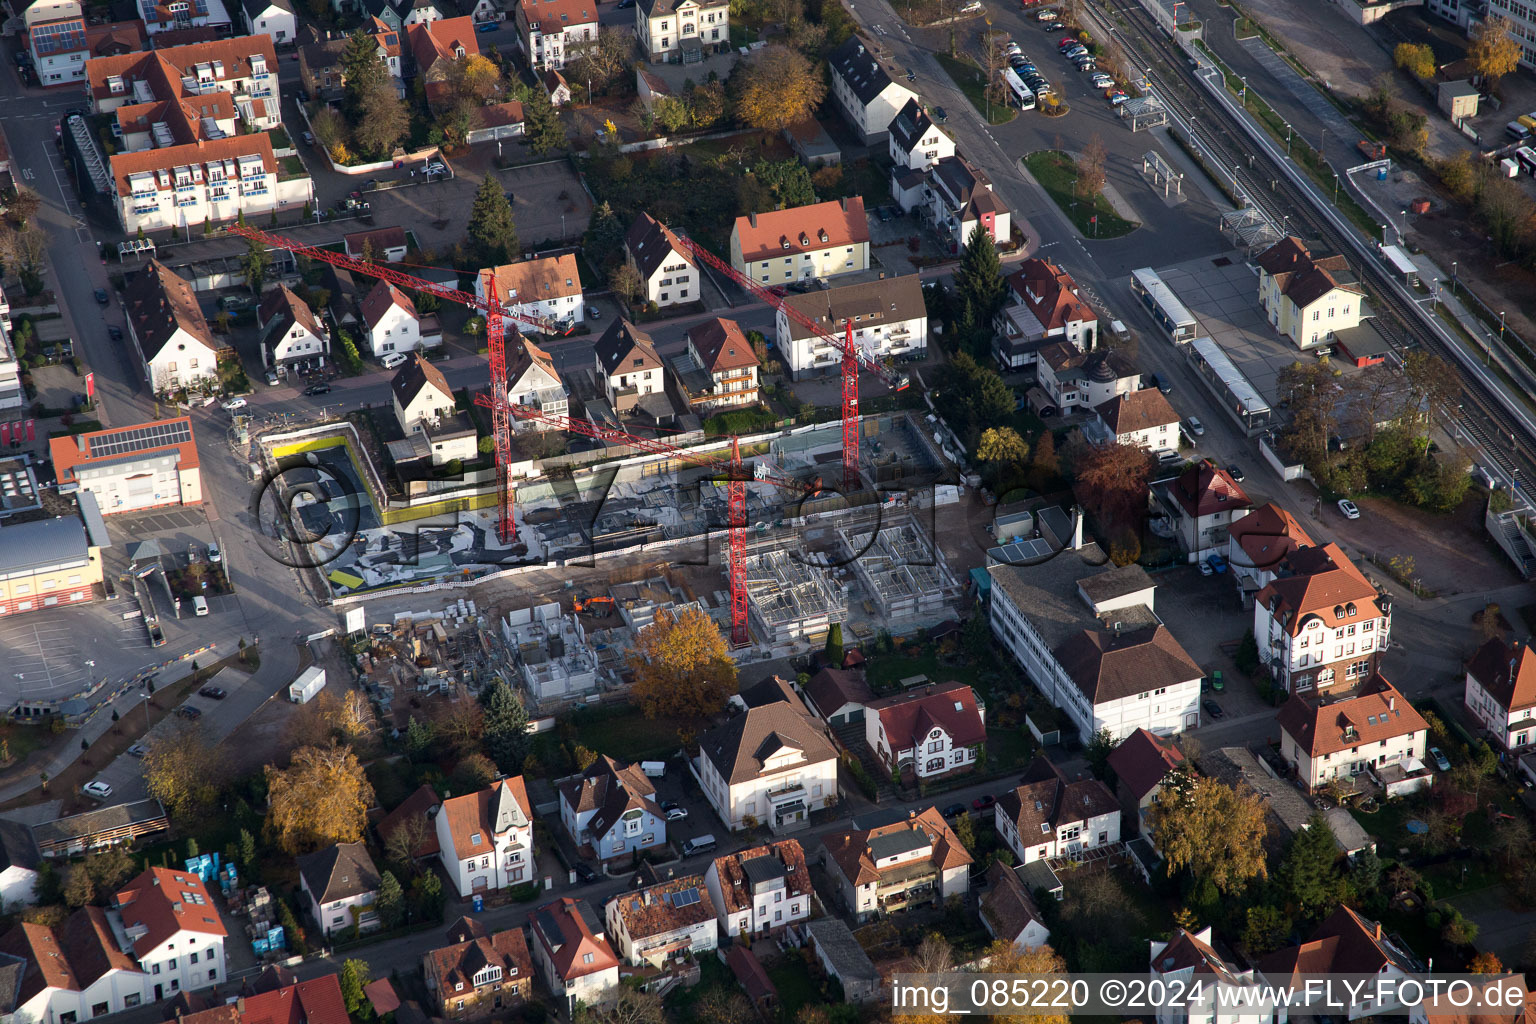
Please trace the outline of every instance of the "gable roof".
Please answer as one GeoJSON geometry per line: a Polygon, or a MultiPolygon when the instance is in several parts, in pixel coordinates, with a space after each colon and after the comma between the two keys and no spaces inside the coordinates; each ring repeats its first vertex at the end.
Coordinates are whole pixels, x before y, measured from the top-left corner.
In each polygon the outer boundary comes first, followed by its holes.
{"type": "Polygon", "coordinates": [[[618,915],[632,940],[638,940],[696,926],[715,917],[715,910],[702,874],[692,874],[666,880],[650,886],[617,895],[609,903],[610,908],[616,905],[618,915]]]}
{"type": "Polygon", "coordinates": [[[1282,292],[1302,310],[1335,289],[1341,289],[1358,294],[1362,291],[1351,279],[1347,260],[1344,256],[1313,257],[1303,242],[1294,236],[1288,236],[1272,245],[1257,257],[1256,261],[1264,272],[1275,279],[1282,292]]]}
{"type": "Polygon", "coordinates": [[[1113,749],[1108,758],[1108,764],[1137,802],[1155,789],[1169,773],[1185,761],[1184,755],[1171,738],[1159,736],[1143,728],[1138,728],[1113,749]]]}
{"type": "Polygon", "coordinates": [[[1246,553],[1252,567],[1262,570],[1274,570],[1298,547],[1313,546],[1315,542],[1291,513],[1270,502],[1246,515],[1229,526],[1228,535],[1246,553]]]}
{"type": "Polygon", "coordinates": [[[914,98],[907,101],[890,124],[889,129],[892,138],[903,153],[910,153],[917,148],[923,139],[934,126],[919,102],[914,98]]]}
{"type": "Polygon", "coordinates": [[[915,690],[870,702],[866,705],[869,712],[877,714],[893,752],[920,746],[933,729],[938,728],[948,735],[953,746],[965,747],[986,742],[986,731],[976,694],[970,686],[955,681],[937,689],[915,690]]]}
{"type": "Polygon", "coordinates": [[[585,24],[596,24],[599,20],[597,5],[594,0],[522,0],[518,9],[521,20],[527,25],[543,33],[547,33],[574,28],[585,24]]]}
{"type": "Polygon", "coordinates": [[[282,11],[291,15],[296,13],[291,0],[243,0],[243,9],[253,25],[256,18],[260,17],[269,8],[275,7],[282,11]]]}
{"type": "MultiPolygon", "coordinates": [[[[878,867],[877,860],[895,855],[885,850],[931,848],[928,860],[939,872],[971,864],[973,859],[935,806],[920,811],[910,810],[903,817],[898,808],[889,815],[895,820],[860,829],[856,820],[854,830],[828,835],[824,840],[825,852],[838,866],[847,880],[855,887],[877,882],[890,867],[878,867]]],[[[903,861],[895,869],[907,871],[913,861],[903,861]]]]}
{"type": "Polygon", "coordinates": [[[1272,984],[1285,984],[1302,974],[1327,973],[1376,974],[1391,966],[1406,973],[1418,969],[1412,957],[1386,936],[1379,922],[1370,921],[1346,906],[1341,906],[1316,928],[1306,943],[1277,950],[1259,959],[1258,968],[1272,984]]]}
{"type": "Polygon", "coordinates": [[[695,265],[695,260],[676,234],[669,228],[645,212],[640,212],[626,234],[625,244],[628,251],[633,257],[637,268],[642,278],[648,280],[656,270],[673,258],[680,258],[689,265],[695,265]]]}
{"type": "Polygon", "coordinates": [[[1325,626],[1333,627],[1358,618],[1384,615],[1389,603],[1334,542],[1318,547],[1300,547],[1291,552],[1283,566],[1288,571],[1272,581],[1256,596],[1256,601],[1265,605],[1287,633],[1293,637],[1313,619],[1319,619],[1325,626]]]}
{"type": "Polygon", "coordinates": [[[1517,643],[1513,648],[1500,637],[1494,637],[1483,644],[1468,663],[1467,671],[1507,713],[1536,707],[1536,655],[1528,643],[1517,643]]]}
{"type": "Polygon", "coordinates": [[[1177,425],[1180,417],[1158,388],[1146,388],[1141,390],[1116,396],[1096,407],[1095,411],[1111,432],[1118,435],[1137,432],[1165,425],[1177,425]]]}
{"type": "Polygon", "coordinates": [[[1170,489],[1173,495],[1187,514],[1195,518],[1251,507],[1251,502],[1246,493],[1224,468],[1218,467],[1208,458],[1189,467],[1175,479],[1170,489]]]}
{"type": "Polygon", "coordinates": [[[1012,943],[1033,923],[1045,925],[1038,909],[1015,869],[996,859],[986,873],[988,888],[981,898],[980,912],[990,926],[994,936],[1012,943]]]}
{"type": "Polygon", "coordinates": [[[1400,692],[1378,673],[1371,677],[1356,696],[1314,707],[1298,695],[1293,695],[1276,715],[1279,727],[1313,758],[1428,730],[1427,723],[1400,692]]]}
{"type": "Polygon", "coordinates": [[[689,328],[687,337],[695,350],[705,371],[712,373],[724,372],[758,365],[758,359],[752,346],[735,320],[719,317],[715,317],[689,328]]]}
{"type": "Polygon", "coordinates": [[[86,906],[67,917],[60,931],[60,940],[67,960],[73,971],[75,983],[83,989],[114,970],[139,971],[138,961],[124,953],[119,947],[104,909],[96,906],[86,906]]]}
{"type": "Polygon", "coordinates": [[[227,935],[218,913],[202,881],[196,874],[152,866],[115,894],[115,903],[134,949],[141,959],[183,931],[220,936],[227,935]]]}
{"type": "Polygon", "coordinates": [[[1024,774],[1022,784],[998,798],[998,812],[1015,826],[1021,845],[1026,847],[1049,840],[1054,841],[1056,831],[1062,827],[1089,820],[1097,816],[1119,812],[1119,805],[1107,786],[1095,779],[1087,778],[1068,781],[1062,770],[1043,755],[1037,755],[1024,774]],[[1049,831],[1042,831],[1043,824],[1049,831]]]}
{"type": "Polygon", "coordinates": [[[846,82],[850,91],[866,106],[895,84],[859,36],[852,36],[828,56],[828,63],[833,73],[846,82]]]}
{"type": "MultiPolygon", "coordinates": [[[[257,158],[260,162],[260,171],[253,170],[251,175],[275,175],[280,171],[269,136],[265,131],[247,135],[233,135],[222,138],[199,138],[172,146],[117,154],[110,157],[110,168],[119,196],[127,198],[135,191],[129,179],[136,174],[166,172],[166,181],[156,174],[156,190],[168,192],[174,186],[168,175],[171,170],[183,166],[202,168],[214,164],[233,162],[238,173],[241,158],[257,158]]],[[[226,179],[232,181],[240,178],[238,174],[226,179]]]]}
{"type": "Polygon", "coordinates": [[[75,975],[53,930],[42,925],[22,922],[0,937],[0,952],[21,959],[25,964],[17,1001],[19,1005],[24,1005],[46,989],[62,989],[79,991],[83,986],[76,983],[75,975]]]}
{"type": "Polygon", "coordinates": [[[350,256],[361,257],[365,244],[371,242],[377,258],[382,258],[384,253],[391,249],[403,249],[407,247],[408,241],[405,229],[399,225],[345,234],[343,238],[346,254],[350,256]]]}
{"type": "Polygon", "coordinates": [[[582,288],[574,253],[538,258],[481,270],[481,274],[494,273],[498,298],[507,306],[582,295],[582,288]]]}
{"type": "Polygon", "coordinates": [[[276,326],[276,333],[285,335],[295,324],[317,338],[325,338],[325,333],[310,307],[285,284],[267,292],[259,307],[258,318],[264,332],[271,332],[276,326]]]}
{"type": "Polygon", "coordinates": [[[736,217],[733,230],[744,261],[750,263],[768,258],[793,256],[803,252],[813,252],[833,247],[866,244],[869,240],[869,228],[862,197],[856,196],[810,205],[736,217]]]}
{"type": "Polygon", "coordinates": [[[454,854],[460,859],[494,852],[493,836],[505,833],[508,829],[529,826],[533,817],[523,776],[499,780],[479,792],[444,800],[439,814],[446,822],[454,854]],[[473,841],[478,834],[479,842],[473,841]]]}
{"type": "Polygon", "coordinates": [[[422,841],[412,853],[413,858],[419,859],[439,853],[438,837],[429,812],[441,803],[431,783],[424,783],[404,801],[378,822],[377,829],[380,838],[387,844],[391,834],[410,820],[419,820],[425,827],[422,841]]]}
{"type": "Polygon", "coordinates": [[[363,842],[336,845],[299,857],[296,862],[303,881],[315,900],[322,905],[378,891],[381,876],[363,842]]]}
{"type": "Polygon", "coordinates": [[[639,0],[639,5],[647,18],[664,16],[672,14],[685,5],[690,5],[701,10],[728,6],[727,0],[639,0]]]}
{"type": "Polygon", "coordinates": [[[363,320],[370,329],[376,328],[386,313],[392,308],[398,308],[414,319],[417,318],[417,311],[411,298],[387,281],[379,279],[360,304],[359,310],[363,320]]]}
{"type": "Polygon", "coordinates": [[[835,917],[830,917],[806,921],[805,928],[817,948],[830,966],[831,973],[846,985],[849,980],[856,980],[877,983],[880,979],[879,973],[867,954],[845,922],[835,917]]]}
{"type": "Polygon", "coordinates": [[[811,892],[811,884],[803,849],[797,840],[787,839],[763,846],[753,847],[715,859],[713,866],[720,888],[724,913],[735,913],[751,910],[754,905],[753,892],[754,876],[760,879],[771,867],[785,879],[786,899],[811,892]],[[753,866],[749,873],[748,864],[753,866]]]}
{"type": "MultiPolygon", "coordinates": [[[[1152,970],[1164,974],[1189,970],[1195,975],[1211,975],[1228,984],[1237,984],[1237,979],[1232,969],[1214,949],[1206,939],[1183,928],[1179,928],[1174,936],[1153,957],[1152,970]]],[[[1201,934],[1209,935],[1209,928],[1201,934]]]]}
{"type": "Polygon", "coordinates": [[[186,469],[197,468],[200,464],[190,417],[186,416],[50,439],[49,448],[59,482],[74,481],[76,468],[97,461],[108,461],[124,458],[121,448],[123,441],[131,441],[135,457],[147,458],[165,454],[174,448],[178,454],[177,466],[186,469]],[[167,440],[171,443],[157,445],[149,444],[151,438],[167,440]],[[187,440],[173,440],[184,435],[187,440]]]}
{"type": "MultiPolygon", "coordinates": [[[[899,324],[927,316],[921,278],[916,273],[838,286],[827,289],[788,295],[782,302],[818,324],[823,332],[839,333],[847,320],[854,320],[857,330],[899,324]]],[[[811,337],[811,330],[798,320],[786,318],[790,337],[799,340],[811,337]]]]}
{"type": "Polygon", "coordinates": [[[805,694],[819,714],[824,718],[833,714],[846,705],[850,704],[866,706],[876,698],[867,682],[863,671],[828,668],[822,669],[811,677],[804,688],[805,694]]]}
{"type": "Polygon", "coordinates": [[[146,267],[137,273],[129,276],[124,289],[124,307],[146,362],[154,360],[178,330],[185,332],[204,346],[210,355],[216,353],[218,346],[198,303],[191,284],[157,259],[152,259],[146,267]]]}
{"type": "MultiPolygon", "coordinates": [[[[34,871],[42,864],[42,858],[34,840],[30,829],[24,824],[6,819],[0,819],[0,872],[12,866],[34,871]]],[[[3,995],[3,986],[0,986],[0,995],[3,995]]]]}
{"type": "Polygon", "coordinates": [[[242,997],[206,1010],[180,1017],[178,1024],[350,1024],[337,976],[331,974],[242,997]]]}
{"type": "Polygon", "coordinates": [[[455,944],[428,951],[423,957],[423,971],[437,983],[437,990],[445,1001],[462,985],[472,992],[476,974],[487,967],[501,967],[500,984],[515,984],[526,981],[531,983],[533,963],[523,929],[518,927],[498,932],[493,935],[479,934],[455,944]]]}
{"type": "Polygon", "coordinates": [[[1027,306],[1046,331],[1058,330],[1075,321],[1097,321],[1097,313],[1077,295],[1078,285],[1069,273],[1050,260],[1034,257],[1024,260],[1016,272],[1008,277],[1009,286],[1018,299],[1027,306]]]}
{"type": "Polygon", "coordinates": [[[628,320],[621,317],[611,323],[594,347],[595,354],[605,374],[611,377],[638,371],[661,369],[663,365],[650,335],[640,330],[628,320]]]}
{"type": "Polygon", "coordinates": [[[765,1005],[768,1001],[777,999],[777,990],[757,956],[749,951],[740,943],[731,943],[726,958],[726,962],[754,1005],[765,1005]]]}
{"type": "Polygon", "coordinates": [[[420,73],[425,76],[439,60],[453,61],[459,58],[458,50],[463,49],[465,58],[479,55],[479,45],[473,19],[467,16],[434,20],[428,24],[417,24],[410,26],[407,32],[407,40],[420,73]]]}
{"type": "Polygon", "coordinates": [[[765,761],[786,746],[802,751],[804,760],[775,771],[800,771],[807,765],[835,759],[837,755],[820,722],[786,701],[750,708],[699,738],[700,749],[729,786],[765,777],[765,761]]]}
{"type": "Polygon", "coordinates": [[[602,924],[586,900],[563,897],[541,907],[531,915],[530,922],[536,940],[543,944],[546,954],[558,977],[568,981],[618,967],[618,958],[605,938],[602,924]],[[589,954],[592,962],[584,962],[589,954]]]}
{"type": "Polygon", "coordinates": [[[1099,704],[1200,678],[1204,673],[1166,627],[1159,623],[1137,629],[1112,630],[1084,630],[1067,640],[1055,652],[1057,659],[1069,676],[1092,704],[1099,704]]]}
{"type": "Polygon", "coordinates": [[[659,818],[664,816],[655,800],[655,787],[639,766],[618,761],[603,754],[592,763],[579,779],[569,781],[560,787],[560,799],[577,813],[594,812],[586,826],[591,835],[605,836],[628,810],[639,809],[659,818]]]}
{"type": "Polygon", "coordinates": [[[525,337],[519,336],[521,340],[508,364],[507,377],[510,386],[515,388],[525,373],[535,366],[558,382],[563,380],[550,355],[544,350],[525,337]]]}
{"type": "Polygon", "coordinates": [[[400,367],[391,380],[391,389],[401,408],[406,409],[415,401],[423,389],[430,387],[448,401],[454,401],[452,390],[441,371],[417,352],[413,352],[405,364],[400,367]]]}
{"type": "Polygon", "coordinates": [[[112,91],[108,80],[114,77],[145,82],[157,100],[171,100],[200,95],[195,86],[199,65],[205,65],[219,88],[232,79],[245,79],[252,75],[252,57],[262,56],[270,74],[277,75],[278,69],[274,42],[269,34],[242,35],[119,55],[94,57],[85,62],[86,89],[94,100],[124,96],[112,91]],[[186,78],[194,79],[194,87],[190,89],[183,83],[186,78]]]}

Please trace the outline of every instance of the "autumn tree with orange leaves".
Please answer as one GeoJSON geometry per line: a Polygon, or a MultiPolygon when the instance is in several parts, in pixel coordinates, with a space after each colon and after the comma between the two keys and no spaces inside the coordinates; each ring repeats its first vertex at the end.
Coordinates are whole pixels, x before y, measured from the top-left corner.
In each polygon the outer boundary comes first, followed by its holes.
{"type": "Polygon", "coordinates": [[[352,748],[333,743],[327,747],[304,747],[295,752],[289,769],[265,768],[269,800],[267,829],[286,852],[297,854],[340,843],[356,842],[364,836],[367,809],[374,804],[374,792],[352,748]]]}
{"type": "Polygon", "coordinates": [[[636,676],[632,694],[648,717],[700,718],[722,711],[728,698],[737,692],[737,672],[724,638],[712,619],[701,609],[689,607],[676,615],[666,609],[659,611],[653,623],[640,631],[627,663],[636,676]]]}

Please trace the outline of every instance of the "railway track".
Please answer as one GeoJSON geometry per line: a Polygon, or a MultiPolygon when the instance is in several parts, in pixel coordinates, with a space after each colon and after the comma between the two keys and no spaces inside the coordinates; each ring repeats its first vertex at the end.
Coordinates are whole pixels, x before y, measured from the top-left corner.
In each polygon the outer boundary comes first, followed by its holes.
{"type": "MultiPolygon", "coordinates": [[[[1274,224],[1304,227],[1307,234],[1328,250],[1347,254],[1352,246],[1338,228],[1290,178],[1263,147],[1251,144],[1245,127],[1231,110],[1211,100],[1189,64],[1189,57],[1139,5],[1126,5],[1110,14],[1096,3],[1094,12],[1110,24],[1118,14],[1130,28],[1116,31],[1120,44],[1157,89],[1157,95],[1182,124],[1182,129],[1222,162],[1223,168],[1252,205],[1259,207],[1274,224]]],[[[1372,260],[1364,260],[1360,269],[1362,282],[1368,285],[1378,313],[1396,323],[1407,344],[1391,338],[1398,355],[1417,347],[1439,356],[1456,371],[1463,395],[1456,414],[1456,432],[1476,444],[1499,477],[1508,482],[1520,475],[1536,481],[1536,436],[1504,407],[1500,399],[1437,334],[1422,322],[1423,313],[1399,295],[1393,281],[1372,260]]]]}

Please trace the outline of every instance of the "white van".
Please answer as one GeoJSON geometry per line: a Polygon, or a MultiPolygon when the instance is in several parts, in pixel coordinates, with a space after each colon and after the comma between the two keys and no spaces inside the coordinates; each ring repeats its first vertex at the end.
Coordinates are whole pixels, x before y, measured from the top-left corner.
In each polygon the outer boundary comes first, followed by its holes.
{"type": "Polygon", "coordinates": [[[710,834],[705,834],[686,841],[682,847],[682,856],[687,857],[713,850],[717,843],[715,837],[710,834]]]}
{"type": "Polygon", "coordinates": [[[643,773],[648,777],[653,778],[661,778],[665,776],[666,768],[665,762],[659,761],[645,761],[641,763],[643,773]]]}

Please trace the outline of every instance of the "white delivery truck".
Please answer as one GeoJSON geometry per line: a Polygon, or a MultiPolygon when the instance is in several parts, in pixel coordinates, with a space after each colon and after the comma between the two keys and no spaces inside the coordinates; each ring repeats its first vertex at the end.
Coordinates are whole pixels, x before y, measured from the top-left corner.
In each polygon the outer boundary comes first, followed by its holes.
{"type": "Polygon", "coordinates": [[[289,687],[289,697],[291,701],[301,704],[305,703],[311,699],[323,689],[326,683],[326,674],[323,668],[316,666],[305,670],[289,687]]]}

